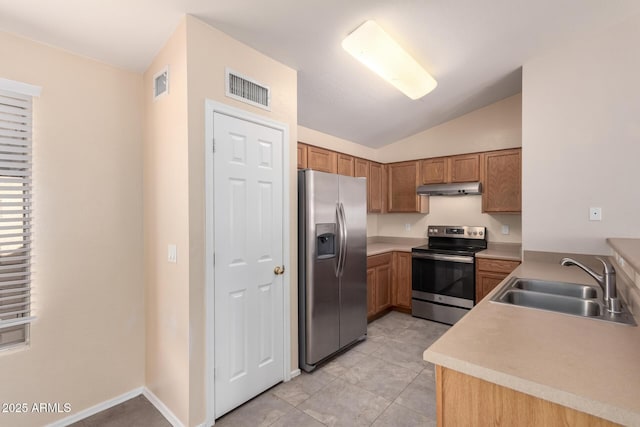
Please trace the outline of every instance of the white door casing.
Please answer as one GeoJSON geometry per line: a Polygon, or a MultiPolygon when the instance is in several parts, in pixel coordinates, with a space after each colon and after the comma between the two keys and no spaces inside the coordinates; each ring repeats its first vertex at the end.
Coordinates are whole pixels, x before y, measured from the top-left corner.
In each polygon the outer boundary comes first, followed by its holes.
{"type": "Polygon", "coordinates": [[[276,275],[273,268],[284,265],[288,257],[288,182],[287,127],[214,102],[207,102],[207,133],[215,142],[215,155],[207,157],[207,339],[207,418],[209,422],[277,383],[289,379],[290,352],[289,327],[289,277],[286,269],[284,275],[276,275]]]}

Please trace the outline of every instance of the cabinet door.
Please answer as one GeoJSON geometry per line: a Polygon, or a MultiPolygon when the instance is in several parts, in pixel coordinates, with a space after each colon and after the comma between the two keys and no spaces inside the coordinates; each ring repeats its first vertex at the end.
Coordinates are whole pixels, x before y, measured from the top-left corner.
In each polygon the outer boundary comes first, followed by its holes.
{"type": "Polygon", "coordinates": [[[482,271],[494,273],[501,273],[510,274],[520,263],[520,261],[517,261],[501,259],[478,257],[476,261],[477,270],[482,271]]]}
{"type": "Polygon", "coordinates": [[[421,162],[421,168],[422,184],[438,184],[447,182],[448,174],[448,167],[449,165],[448,158],[444,157],[440,158],[435,158],[423,160],[421,162]]]}
{"type": "Polygon", "coordinates": [[[376,298],[375,294],[376,284],[376,268],[368,268],[367,271],[367,317],[369,318],[376,314],[376,298]]]}
{"type": "Polygon", "coordinates": [[[350,176],[354,177],[354,159],[352,156],[341,153],[337,153],[337,173],[343,175],[350,176]]]}
{"type": "Polygon", "coordinates": [[[450,177],[449,182],[455,183],[460,182],[474,182],[480,179],[479,173],[480,163],[480,158],[479,154],[469,154],[467,155],[453,156],[449,158],[450,168],[450,177]]]}
{"type": "Polygon", "coordinates": [[[376,267],[375,278],[375,291],[376,313],[383,311],[391,306],[392,271],[391,263],[390,263],[376,267]]]}
{"type": "Polygon", "coordinates": [[[307,147],[305,144],[299,143],[297,145],[297,168],[299,169],[303,169],[307,168],[307,147]]]}
{"type": "Polygon", "coordinates": [[[393,305],[396,306],[407,309],[411,309],[412,288],[411,284],[412,274],[412,264],[411,253],[399,252],[394,252],[394,275],[393,298],[393,305]]]}
{"type": "Polygon", "coordinates": [[[314,170],[332,173],[337,173],[337,153],[332,151],[312,146],[307,146],[307,167],[314,170]]]}
{"type": "MultiPolygon", "coordinates": [[[[369,170],[369,162],[366,160],[358,158],[355,158],[354,163],[354,176],[357,177],[363,177],[368,178],[369,170]]],[[[367,180],[367,184],[368,186],[368,182],[367,180]]]]}
{"type": "Polygon", "coordinates": [[[383,204],[384,200],[383,195],[383,169],[382,164],[371,162],[369,164],[368,187],[368,213],[383,213],[383,204]]]}
{"type": "Polygon", "coordinates": [[[518,261],[489,258],[482,258],[478,257],[476,260],[476,304],[480,301],[489,293],[521,263],[518,261]]]}
{"type": "Polygon", "coordinates": [[[411,161],[407,162],[394,163],[387,165],[388,194],[387,198],[388,206],[388,212],[410,212],[424,213],[428,212],[428,208],[424,206],[421,199],[429,199],[417,195],[417,187],[420,183],[420,161],[411,161]]]}
{"type": "Polygon", "coordinates": [[[476,277],[476,304],[479,302],[495,288],[499,284],[509,275],[502,273],[497,273],[477,272],[476,277]]]}
{"type": "Polygon", "coordinates": [[[483,202],[483,212],[494,213],[521,213],[521,149],[514,149],[483,153],[482,158],[482,166],[481,170],[483,190],[482,200],[483,202]]]}

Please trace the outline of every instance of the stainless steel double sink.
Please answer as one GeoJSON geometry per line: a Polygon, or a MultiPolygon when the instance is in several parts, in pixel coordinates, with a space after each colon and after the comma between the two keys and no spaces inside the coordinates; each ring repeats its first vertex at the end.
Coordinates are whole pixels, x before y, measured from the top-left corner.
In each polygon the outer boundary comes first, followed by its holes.
{"type": "Polygon", "coordinates": [[[490,301],[494,302],[556,312],[576,316],[584,317],[636,326],[633,316],[623,307],[622,313],[609,313],[602,301],[602,291],[599,287],[581,284],[512,277],[497,291],[490,301]]]}

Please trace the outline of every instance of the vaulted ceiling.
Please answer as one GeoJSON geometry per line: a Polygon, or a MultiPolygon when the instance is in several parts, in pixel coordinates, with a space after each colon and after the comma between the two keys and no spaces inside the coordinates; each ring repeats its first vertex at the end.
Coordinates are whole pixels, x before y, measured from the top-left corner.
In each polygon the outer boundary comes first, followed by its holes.
{"type": "Polygon", "coordinates": [[[560,41],[611,25],[640,11],[640,2],[633,0],[338,0],[232,0],[117,0],[105,1],[65,0],[57,2],[41,0],[0,0],[0,29],[131,70],[143,72],[169,37],[184,14],[191,14],[286,65],[298,70],[298,120],[300,125],[372,147],[380,147],[504,98],[521,91],[521,66],[531,58],[560,41]],[[366,69],[341,49],[340,43],[344,37],[367,19],[374,19],[423,65],[439,82],[435,91],[414,102],[366,69]]]}

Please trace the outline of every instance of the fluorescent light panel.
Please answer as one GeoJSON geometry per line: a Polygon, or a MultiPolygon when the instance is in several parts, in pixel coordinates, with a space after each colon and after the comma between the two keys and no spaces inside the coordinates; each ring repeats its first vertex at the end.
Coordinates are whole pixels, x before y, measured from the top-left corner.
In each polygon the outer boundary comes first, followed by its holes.
{"type": "Polygon", "coordinates": [[[413,100],[418,99],[435,89],[437,83],[433,77],[423,68],[379,26],[373,21],[369,20],[364,23],[343,40],[342,47],[349,53],[381,77],[413,100]]]}

